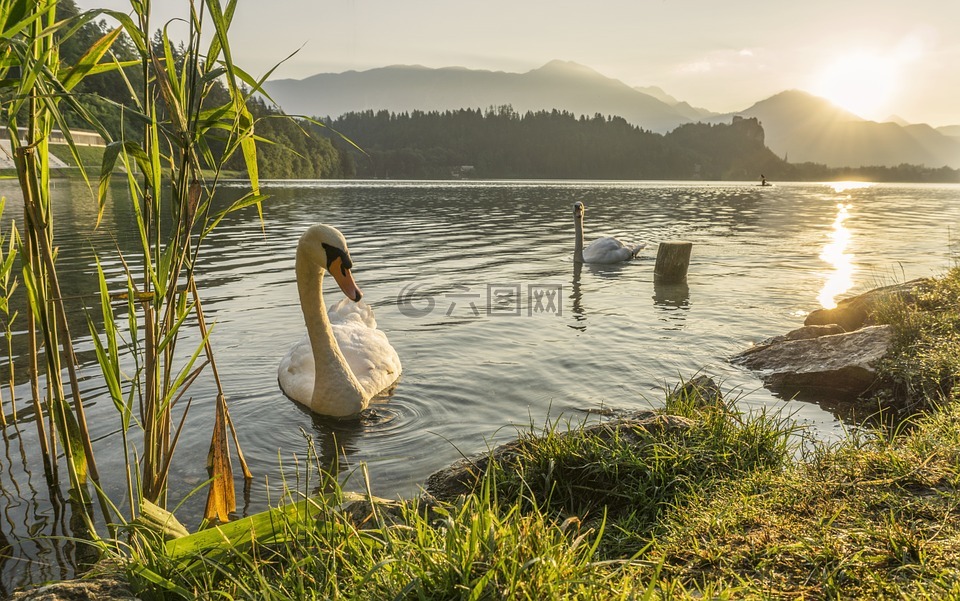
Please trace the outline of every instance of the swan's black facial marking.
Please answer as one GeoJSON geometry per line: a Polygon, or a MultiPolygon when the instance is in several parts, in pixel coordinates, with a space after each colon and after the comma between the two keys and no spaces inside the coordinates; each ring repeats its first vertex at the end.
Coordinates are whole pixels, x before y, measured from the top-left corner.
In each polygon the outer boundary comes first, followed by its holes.
{"type": "Polygon", "coordinates": [[[327,258],[327,263],[326,267],[329,272],[331,266],[336,259],[341,259],[341,267],[342,275],[346,275],[348,270],[352,269],[352,263],[348,254],[342,249],[338,247],[324,243],[321,243],[327,258]]]}

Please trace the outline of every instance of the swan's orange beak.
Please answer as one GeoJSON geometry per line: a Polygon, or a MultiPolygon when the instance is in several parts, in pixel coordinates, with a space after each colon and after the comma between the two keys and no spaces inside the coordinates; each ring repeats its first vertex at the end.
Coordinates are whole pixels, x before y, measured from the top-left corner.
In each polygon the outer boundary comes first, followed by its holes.
{"type": "Polygon", "coordinates": [[[342,263],[342,259],[338,257],[330,263],[329,270],[342,291],[347,297],[355,302],[359,302],[362,297],[362,293],[355,282],[349,269],[345,268],[342,263]]]}

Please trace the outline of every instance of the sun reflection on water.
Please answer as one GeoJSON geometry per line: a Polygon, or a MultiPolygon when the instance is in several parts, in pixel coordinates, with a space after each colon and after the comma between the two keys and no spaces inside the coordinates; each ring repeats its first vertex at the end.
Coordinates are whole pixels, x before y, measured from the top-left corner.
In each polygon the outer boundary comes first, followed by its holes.
{"type": "Polygon", "coordinates": [[[836,193],[842,193],[849,190],[867,188],[873,186],[872,182],[844,181],[840,182],[834,182],[830,184],[833,189],[836,193]]]}
{"type": "Polygon", "coordinates": [[[845,253],[851,238],[851,232],[843,225],[849,215],[848,211],[849,205],[842,203],[837,203],[837,215],[833,223],[833,230],[830,237],[832,241],[824,246],[819,258],[833,266],[833,270],[827,279],[818,296],[818,301],[822,307],[829,309],[836,307],[836,296],[850,289],[853,284],[852,276],[854,271],[853,262],[853,255],[845,253]]]}

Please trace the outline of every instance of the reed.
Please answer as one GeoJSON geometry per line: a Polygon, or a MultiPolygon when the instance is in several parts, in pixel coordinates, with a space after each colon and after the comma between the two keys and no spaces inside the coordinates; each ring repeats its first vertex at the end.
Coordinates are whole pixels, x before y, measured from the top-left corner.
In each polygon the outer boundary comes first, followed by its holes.
{"type": "MultiPolygon", "coordinates": [[[[21,266],[20,276],[27,299],[26,326],[30,358],[28,366],[32,400],[46,477],[50,485],[58,483],[57,442],[63,449],[72,493],[84,504],[88,499],[86,484],[89,477],[100,492],[99,478],[81,398],[71,335],[57,275],[53,215],[50,192],[49,136],[55,124],[64,132],[71,154],[77,155],[60,107],[63,102],[69,104],[81,115],[87,114],[69,93],[85,76],[102,68],[97,66],[112,41],[110,36],[95,43],[75,66],[61,66],[58,56],[58,38],[74,34],[77,21],[56,21],[57,0],[36,1],[8,0],[0,4],[0,79],[5,83],[2,107],[23,199],[23,217],[22,238],[13,230],[21,266]],[[42,348],[43,368],[37,360],[42,348]]],[[[3,286],[11,295],[16,286],[10,279],[10,269],[5,269],[3,286]]],[[[9,248],[4,266],[13,261],[13,250],[9,248]]],[[[12,327],[10,314],[5,310],[7,332],[12,327]]],[[[98,495],[104,514],[106,509],[105,499],[98,495]]]]}
{"type": "Polygon", "coordinates": [[[118,167],[123,166],[127,194],[136,214],[141,256],[135,261],[119,256],[126,271],[126,290],[110,290],[103,269],[99,269],[101,320],[88,319],[100,369],[119,417],[126,464],[125,486],[132,520],[142,499],[165,506],[171,462],[191,404],[190,387],[206,373],[216,382],[216,413],[208,462],[211,480],[206,516],[227,522],[235,506],[229,443],[232,436],[246,478],[251,477],[239,447],[215,360],[196,279],[203,242],[227,213],[253,206],[262,214],[253,119],[245,103],[261,85],[233,64],[228,33],[237,1],[199,0],[189,2],[187,40],[172,40],[165,25],[152,37],[151,0],[131,0],[131,13],[95,9],[58,22],[56,0],[0,0],[0,104],[11,140],[24,202],[22,236],[13,224],[5,251],[0,253],[0,304],[12,366],[10,297],[18,287],[25,292],[30,388],[45,474],[51,486],[59,484],[59,455],[64,455],[71,490],[85,507],[91,480],[106,522],[125,521],[104,493],[84,412],[65,301],[60,293],[50,191],[49,137],[54,126],[61,130],[83,180],[90,181],[61,109],[66,104],[107,140],[95,196],[103,214],[118,167]],[[136,106],[115,108],[134,113],[144,129],[113,139],[71,92],[85,77],[113,69],[123,75],[136,106]],[[96,41],[75,65],[60,65],[57,44],[90,20],[111,16],[118,25],[96,41]],[[248,193],[225,208],[214,207],[213,199],[224,163],[238,152],[244,158],[251,185],[248,193]],[[139,59],[120,63],[110,51],[121,35],[130,41],[139,59]],[[184,348],[178,342],[191,327],[199,332],[200,343],[184,348]],[[142,88],[133,88],[128,69],[140,70],[142,88]],[[13,275],[19,258],[19,280],[13,275]]]}
{"type": "MultiPolygon", "coordinates": [[[[7,357],[11,359],[14,355],[13,346],[13,328],[18,312],[11,309],[11,300],[18,286],[18,281],[14,276],[15,264],[17,256],[16,249],[19,242],[19,234],[13,221],[10,227],[10,234],[6,236],[0,231],[0,313],[4,315],[3,323],[7,357]]],[[[8,360],[7,382],[12,421],[16,423],[18,419],[15,386],[15,370],[13,360],[8,360]]],[[[7,424],[2,386],[0,384],[0,428],[5,428],[7,424]]],[[[6,198],[0,198],[0,214],[3,214],[6,202],[6,198]]]]}
{"type": "MultiPolygon", "coordinates": [[[[151,40],[150,1],[131,1],[132,16],[107,12],[120,23],[138,53],[144,89],[131,91],[144,129],[141,137],[111,141],[104,153],[98,196],[102,213],[117,164],[124,165],[128,193],[134,208],[140,237],[140,273],[127,268],[126,310],[128,315],[127,336],[136,343],[125,347],[117,342],[121,334],[102,270],[100,275],[104,332],[94,333],[100,365],[121,418],[124,433],[130,427],[134,407],[138,407],[143,432],[141,468],[136,477],[140,498],[165,506],[170,465],[190,406],[189,388],[208,367],[216,386],[216,415],[208,462],[211,479],[206,515],[224,522],[235,509],[229,439],[237,439],[217,368],[195,276],[204,239],[227,213],[254,205],[261,212],[254,131],[254,122],[245,104],[258,85],[233,64],[227,35],[236,1],[223,5],[217,0],[190,3],[187,39],[179,45],[164,28],[151,40]],[[225,209],[214,209],[213,198],[224,164],[236,152],[242,153],[252,185],[248,193],[225,209]],[[194,348],[180,349],[178,343],[189,322],[197,325],[201,342],[194,348]],[[120,365],[129,358],[135,367],[132,377],[125,380],[120,365]],[[213,27],[210,44],[202,46],[206,26],[213,27]],[[174,421],[175,410],[180,411],[179,423],[174,421]]],[[[245,477],[252,477],[236,444],[245,477]]],[[[128,468],[128,491],[134,491],[134,477],[128,468]]]]}

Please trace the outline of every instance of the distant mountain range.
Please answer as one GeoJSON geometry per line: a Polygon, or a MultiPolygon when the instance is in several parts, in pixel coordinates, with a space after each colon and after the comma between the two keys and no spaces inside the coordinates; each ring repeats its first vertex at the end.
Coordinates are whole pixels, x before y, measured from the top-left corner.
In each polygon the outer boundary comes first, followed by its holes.
{"type": "Polygon", "coordinates": [[[466,108],[485,109],[509,104],[518,112],[558,109],[581,115],[615,115],[645,129],[664,134],[687,122],[729,123],[734,115],[759,118],[764,128],[768,148],[791,163],[813,162],[835,167],[873,165],[894,166],[905,163],[933,167],[960,168],[960,125],[935,129],[925,124],[911,125],[895,121],[881,123],[865,120],[822,99],[800,91],[785,91],[736,113],[719,114],[678,100],[657,87],[633,87],[575,62],[554,61],[526,73],[496,72],[455,67],[435,69],[418,66],[394,66],[362,71],[320,74],[300,80],[287,79],[267,81],[264,88],[287,114],[334,118],[348,112],[385,109],[391,112],[438,111],[466,108]]]}
{"type": "Polygon", "coordinates": [[[804,92],[794,90],[783,92],[757,103],[744,111],[707,118],[711,122],[728,122],[733,115],[758,118],[764,126],[766,145],[781,157],[793,163],[810,162],[822,163],[832,167],[877,165],[894,166],[905,163],[935,168],[945,166],[960,168],[960,137],[951,134],[952,128],[935,129],[925,124],[914,125],[891,122],[880,123],[863,119],[834,105],[828,101],[804,92]]]}

